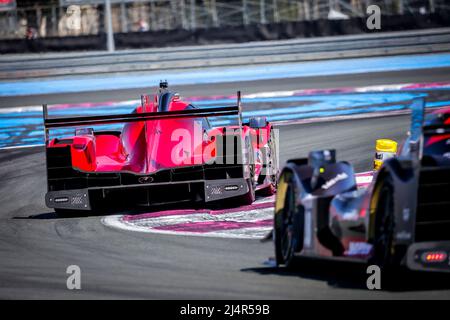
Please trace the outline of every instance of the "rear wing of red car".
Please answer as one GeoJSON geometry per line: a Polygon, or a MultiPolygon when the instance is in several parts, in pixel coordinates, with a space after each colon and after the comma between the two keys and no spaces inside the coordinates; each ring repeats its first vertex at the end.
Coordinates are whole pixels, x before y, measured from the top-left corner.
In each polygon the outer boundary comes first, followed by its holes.
{"type": "Polygon", "coordinates": [[[48,109],[47,104],[43,104],[43,113],[45,136],[45,142],[47,145],[49,134],[49,130],[57,128],[82,126],[93,125],[98,125],[144,121],[169,119],[182,118],[191,118],[214,117],[238,115],[239,127],[242,128],[242,118],[241,95],[240,90],[237,93],[237,105],[232,106],[208,108],[202,108],[176,111],[154,112],[132,113],[127,114],[107,115],[80,117],[52,118],[48,118],[48,109]]]}

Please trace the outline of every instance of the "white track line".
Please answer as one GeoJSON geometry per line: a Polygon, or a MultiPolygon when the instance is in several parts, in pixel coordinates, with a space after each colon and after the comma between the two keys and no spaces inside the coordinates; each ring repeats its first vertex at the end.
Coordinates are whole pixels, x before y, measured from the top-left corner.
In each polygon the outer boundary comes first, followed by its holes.
{"type": "Polygon", "coordinates": [[[190,232],[181,232],[166,230],[154,229],[150,229],[142,226],[132,225],[124,223],[120,215],[115,215],[102,218],[102,223],[106,226],[117,229],[122,230],[137,232],[141,232],[155,234],[174,235],[191,236],[198,237],[221,238],[248,239],[260,239],[264,237],[271,229],[271,227],[263,227],[247,228],[228,230],[223,230],[215,232],[198,233],[190,232]],[[254,230],[255,235],[245,234],[235,234],[230,231],[235,231],[238,230],[243,230],[249,233],[254,230]]]}

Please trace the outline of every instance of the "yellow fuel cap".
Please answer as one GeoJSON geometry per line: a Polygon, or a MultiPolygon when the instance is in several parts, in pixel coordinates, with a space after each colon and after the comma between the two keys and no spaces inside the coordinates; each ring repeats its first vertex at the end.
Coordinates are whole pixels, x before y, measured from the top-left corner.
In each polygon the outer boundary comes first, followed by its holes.
{"type": "Polygon", "coordinates": [[[397,152],[397,142],[389,139],[378,139],[377,141],[376,139],[375,149],[374,170],[379,170],[382,164],[385,160],[396,156],[397,152]]]}

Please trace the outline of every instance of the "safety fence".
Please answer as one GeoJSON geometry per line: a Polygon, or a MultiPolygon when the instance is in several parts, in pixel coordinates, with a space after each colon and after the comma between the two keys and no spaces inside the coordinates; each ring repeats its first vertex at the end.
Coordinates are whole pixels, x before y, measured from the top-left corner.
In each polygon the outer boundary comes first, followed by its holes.
{"type": "MultiPolygon", "coordinates": [[[[139,0],[110,0],[112,9],[111,16],[114,33],[142,32],[168,30],[186,30],[191,31],[199,29],[235,27],[257,24],[272,24],[318,20],[342,20],[368,16],[367,7],[374,5],[379,7],[383,15],[426,15],[438,13],[450,12],[450,6],[447,0],[139,0]]],[[[105,32],[105,0],[54,0],[52,1],[37,1],[32,5],[26,5],[34,2],[18,1],[19,4],[8,9],[0,9],[0,39],[13,39],[97,35],[105,32]]]]}

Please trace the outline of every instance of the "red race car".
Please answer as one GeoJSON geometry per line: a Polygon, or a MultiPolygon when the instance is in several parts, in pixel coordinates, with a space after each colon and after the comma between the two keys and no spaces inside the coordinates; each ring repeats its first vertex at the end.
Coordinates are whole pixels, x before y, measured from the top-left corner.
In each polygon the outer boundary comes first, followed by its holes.
{"type": "Polygon", "coordinates": [[[79,210],[93,210],[103,208],[125,208],[142,205],[148,206],[181,202],[212,203],[223,203],[224,199],[234,204],[249,204],[254,201],[256,189],[267,195],[275,192],[278,161],[275,130],[264,117],[252,118],[246,123],[242,123],[240,91],[236,106],[207,108],[198,108],[180,100],[179,96],[168,90],[167,82],[161,82],[159,91],[152,99],[148,96],[141,96],[141,104],[130,114],[64,118],[48,118],[47,106],[43,105],[45,135],[48,190],[45,198],[47,206],[63,213],[79,210]],[[49,139],[49,129],[75,126],[75,134],[69,137],[49,139]],[[124,122],[122,131],[95,131],[91,126],[124,122]],[[209,119],[213,117],[229,125],[211,127],[209,119]],[[234,117],[235,124],[231,124],[234,117]]]}

